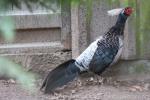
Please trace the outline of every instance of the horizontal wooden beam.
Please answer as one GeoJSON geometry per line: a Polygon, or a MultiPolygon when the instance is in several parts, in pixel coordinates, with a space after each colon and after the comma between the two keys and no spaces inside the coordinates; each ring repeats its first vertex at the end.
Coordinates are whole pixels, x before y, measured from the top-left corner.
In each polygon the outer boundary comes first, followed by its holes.
{"type": "Polygon", "coordinates": [[[0,45],[0,53],[1,57],[3,55],[14,55],[29,54],[42,54],[49,53],[62,50],[63,48],[63,46],[60,41],[54,41],[56,42],[52,42],[36,43],[28,43],[8,44],[0,45]]]}
{"type": "Polygon", "coordinates": [[[40,13],[42,14],[38,13],[40,14],[26,14],[20,15],[22,14],[18,15],[20,14],[14,15],[8,15],[13,17],[15,21],[16,29],[26,29],[41,28],[60,28],[62,26],[61,21],[61,15],[60,13],[52,14],[46,14],[40,13]]]}

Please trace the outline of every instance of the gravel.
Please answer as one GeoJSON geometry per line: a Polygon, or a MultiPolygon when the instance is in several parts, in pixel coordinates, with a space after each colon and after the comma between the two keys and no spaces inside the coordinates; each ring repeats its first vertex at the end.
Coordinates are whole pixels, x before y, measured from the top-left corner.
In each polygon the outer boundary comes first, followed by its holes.
{"type": "MultiPolygon", "coordinates": [[[[57,90],[52,94],[43,94],[43,92],[39,91],[39,88],[38,91],[34,93],[30,93],[30,92],[24,89],[18,84],[14,82],[8,82],[5,80],[0,80],[0,100],[150,100],[150,91],[147,87],[149,86],[147,82],[145,85],[140,85],[138,84],[134,85],[132,84],[124,85],[118,83],[117,86],[115,81],[114,83],[116,84],[112,84],[102,83],[105,81],[99,81],[103,79],[102,78],[98,80],[92,77],[91,78],[81,79],[80,78],[69,84],[67,86],[57,90]]],[[[38,84],[42,84],[40,80],[38,84]]]]}

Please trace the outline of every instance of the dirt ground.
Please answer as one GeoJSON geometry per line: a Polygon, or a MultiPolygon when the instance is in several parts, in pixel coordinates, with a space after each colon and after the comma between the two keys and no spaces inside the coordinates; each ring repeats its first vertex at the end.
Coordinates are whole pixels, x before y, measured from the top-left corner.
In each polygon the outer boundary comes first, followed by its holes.
{"type": "MultiPolygon", "coordinates": [[[[22,88],[21,87],[19,84],[14,83],[10,83],[5,80],[0,80],[0,100],[150,100],[150,92],[149,87],[150,87],[149,83],[139,83],[141,84],[133,83],[127,83],[114,81],[111,83],[104,82],[104,79],[96,79],[92,77],[91,78],[85,79],[84,80],[80,79],[77,80],[70,84],[66,87],[62,88],[58,90],[53,94],[43,94],[43,92],[39,91],[35,92],[37,93],[32,93],[32,94],[28,91],[22,88]]],[[[41,84],[41,81],[38,82],[41,84]]]]}

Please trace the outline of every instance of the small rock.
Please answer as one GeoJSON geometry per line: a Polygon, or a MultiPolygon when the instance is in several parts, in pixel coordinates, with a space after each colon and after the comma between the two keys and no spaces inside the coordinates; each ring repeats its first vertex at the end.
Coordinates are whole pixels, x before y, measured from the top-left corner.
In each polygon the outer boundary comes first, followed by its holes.
{"type": "Polygon", "coordinates": [[[150,84],[148,83],[147,82],[144,86],[144,90],[146,90],[146,91],[150,89],[150,84]]]}
{"type": "Polygon", "coordinates": [[[143,87],[136,85],[133,86],[128,89],[133,92],[138,91],[143,91],[143,87]]]}
{"type": "Polygon", "coordinates": [[[137,90],[134,88],[129,88],[129,91],[134,92],[137,90]]]}
{"type": "Polygon", "coordinates": [[[92,77],[91,76],[90,81],[93,81],[95,79],[92,77]]]}
{"type": "Polygon", "coordinates": [[[82,86],[82,82],[79,80],[77,80],[76,85],[76,86],[81,87],[82,86]]]}
{"type": "Polygon", "coordinates": [[[71,92],[73,95],[76,91],[77,90],[72,90],[71,92]]]}
{"type": "Polygon", "coordinates": [[[9,78],[8,83],[15,84],[17,82],[15,80],[11,79],[10,80],[9,78]]]}

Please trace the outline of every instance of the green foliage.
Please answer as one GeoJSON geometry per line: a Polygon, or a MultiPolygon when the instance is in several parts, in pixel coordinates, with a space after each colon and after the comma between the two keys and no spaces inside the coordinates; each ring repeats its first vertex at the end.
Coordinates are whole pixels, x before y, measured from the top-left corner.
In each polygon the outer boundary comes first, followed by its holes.
{"type": "Polygon", "coordinates": [[[6,58],[2,57],[0,57],[0,75],[5,75],[9,77],[14,78],[19,82],[17,83],[21,83],[23,86],[24,87],[28,89],[32,89],[30,88],[34,89],[32,88],[35,87],[35,83],[34,85],[35,81],[35,77],[34,74],[27,72],[22,68],[23,67],[11,61],[6,58]]]}
{"type": "Polygon", "coordinates": [[[5,40],[9,42],[13,41],[15,33],[14,30],[15,28],[13,20],[12,21],[11,17],[6,16],[8,17],[4,16],[6,17],[2,16],[0,19],[0,29],[1,33],[4,33],[2,35],[4,39],[5,37],[5,40]]]}
{"type": "MultiPolygon", "coordinates": [[[[31,92],[33,92],[35,85],[35,78],[34,74],[28,72],[23,69],[22,66],[18,65],[11,61],[6,58],[2,57],[0,57],[0,77],[2,74],[2,76],[4,75],[8,77],[15,78],[19,84],[20,83],[21,83],[23,87],[29,90],[31,90],[31,92]],[[32,87],[32,91],[31,89],[32,87]]],[[[11,7],[13,3],[16,7],[18,7],[19,9],[21,1],[19,0],[20,1],[14,0],[0,0],[0,29],[1,37],[2,35],[4,39],[8,42],[12,42],[15,36],[15,27],[13,19],[9,16],[6,15],[7,10],[11,7]]]]}
{"type": "Polygon", "coordinates": [[[140,13],[141,23],[141,29],[144,30],[142,29],[149,30],[150,30],[150,21],[149,20],[150,16],[150,12],[149,5],[148,5],[150,2],[150,0],[147,0],[146,2],[142,0],[141,3],[142,4],[138,6],[140,6],[140,11],[141,15],[140,13]]]}
{"type": "Polygon", "coordinates": [[[141,55],[146,55],[143,53],[147,52],[145,53],[150,53],[150,46],[145,44],[149,44],[150,42],[150,19],[149,21],[150,17],[150,12],[149,5],[148,5],[150,2],[150,0],[146,0],[148,1],[141,1],[140,10],[140,19],[139,17],[140,21],[140,33],[139,33],[141,37],[142,40],[140,41],[141,43],[141,49],[142,47],[141,51],[141,55]]]}

